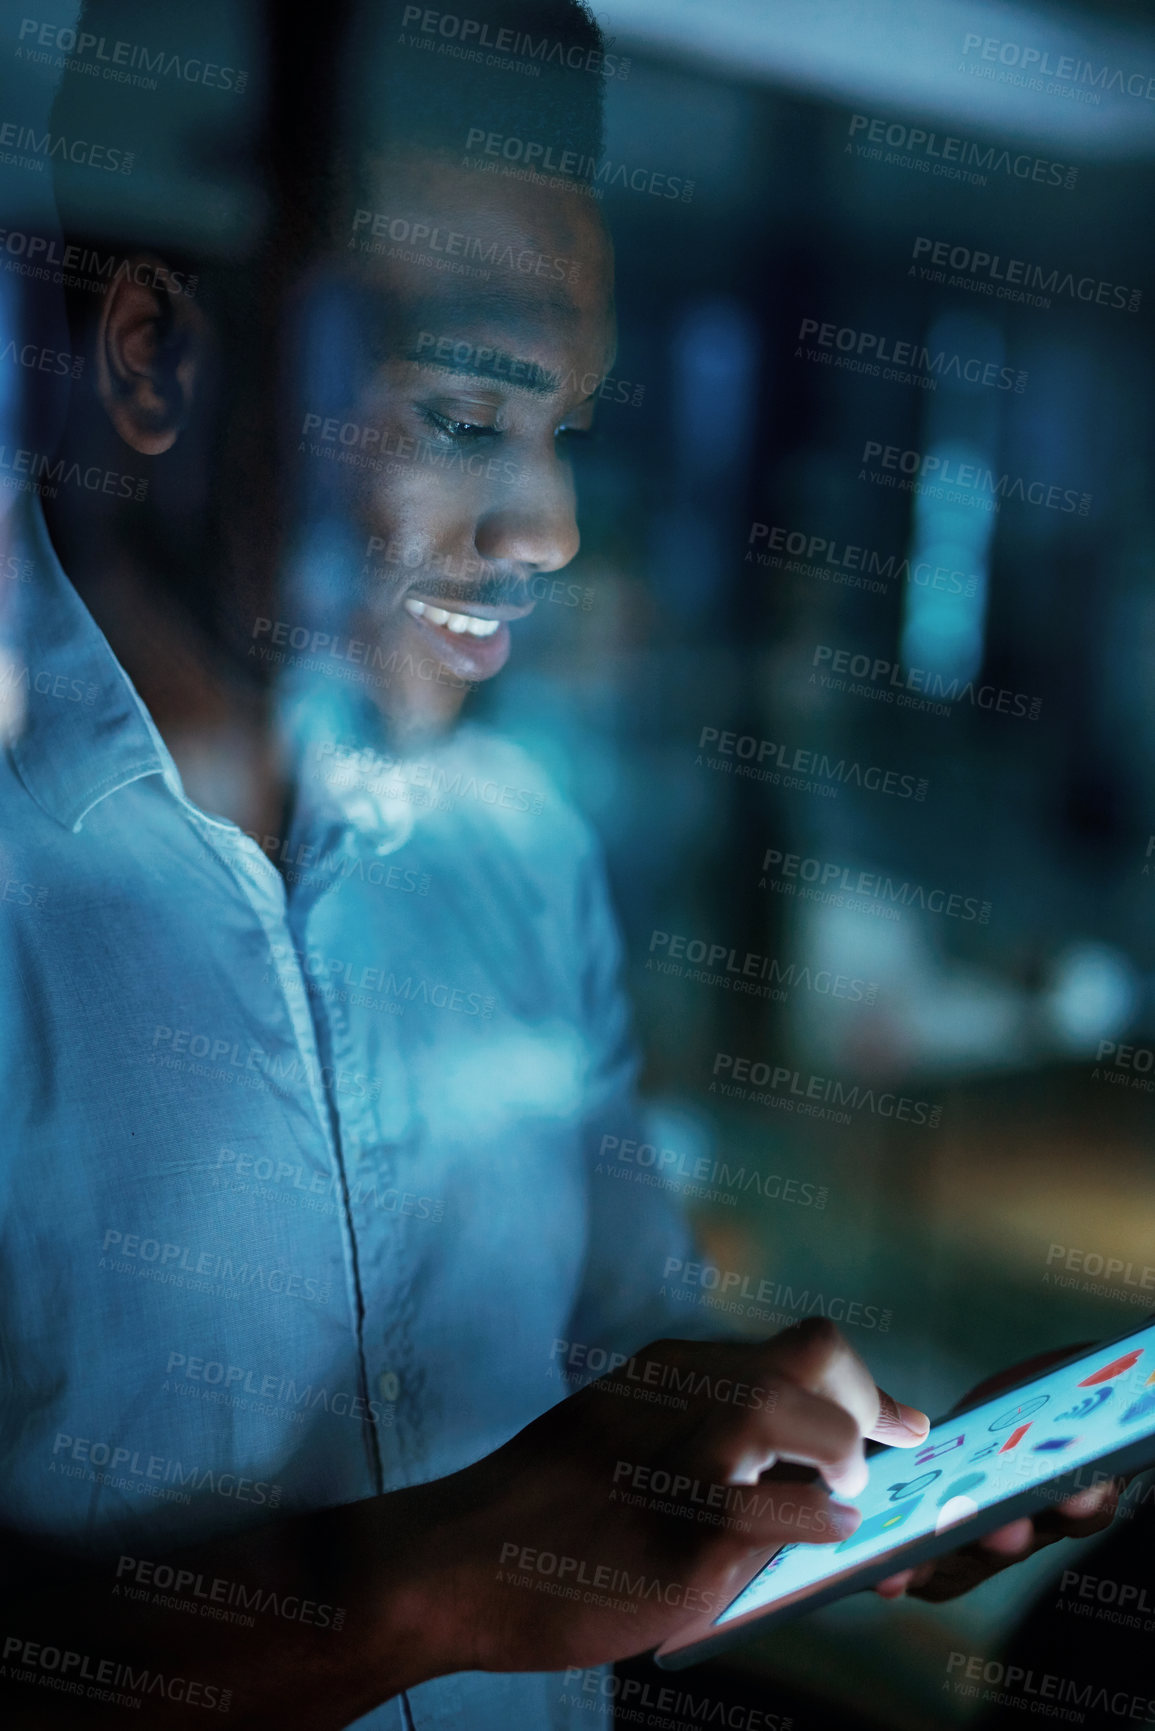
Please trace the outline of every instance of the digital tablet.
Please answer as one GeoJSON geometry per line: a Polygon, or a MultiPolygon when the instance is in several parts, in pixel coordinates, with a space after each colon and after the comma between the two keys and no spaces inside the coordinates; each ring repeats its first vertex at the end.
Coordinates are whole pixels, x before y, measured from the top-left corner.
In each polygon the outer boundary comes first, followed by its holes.
{"type": "Polygon", "coordinates": [[[924,1444],[914,1449],[882,1448],[868,1458],[869,1484],[854,1501],[864,1517],[855,1533],[836,1545],[784,1544],[720,1613],[711,1612],[658,1649],[657,1664],[671,1669],[697,1662],[760,1631],[962,1545],[1022,1515],[1028,1515],[1111,1476],[1155,1463],[1155,1322],[1070,1359],[932,1426],[924,1444]]]}

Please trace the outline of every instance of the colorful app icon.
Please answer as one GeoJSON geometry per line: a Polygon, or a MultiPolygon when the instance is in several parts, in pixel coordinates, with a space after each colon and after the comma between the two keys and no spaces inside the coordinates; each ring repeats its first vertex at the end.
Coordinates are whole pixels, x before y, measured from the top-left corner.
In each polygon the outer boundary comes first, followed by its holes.
{"type": "Polygon", "coordinates": [[[1055,1415],[1054,1422],[1074,1421],[1086,1418],[1111,1398],[1115,1391],[1113,1385],[1098,1387],[1066,1412],[1055,1415]]]}
{"type": "Polygon", "coordinates": [[[971,1472],[964,1475],[953,1482],[943,1490],[938,1500],[940,1508],[953,1498],[962,1496],[971,1492],[986,1480],[987,1476],[984,1472],[971,1472]]]}
{"type": "Polygon", "coordinates": [[[894,1503],[927,1490],[931,1484],[941,1477],[941,1469],[935,1468],[910,1481],[900,1482],[889,1487],[890,1502],[894,1503]]]}
{"type": "Polygon", "coordinates": [[[1049,1402],[1050,1396],[1044,1393],[1031,1398],[1005,1410],[989,1423],[988,1432],[995,1433],[1013,1428],[1023,1420],[1032,1416],[1039,1411],[1049,1402]]]}
{"type": "Polygon", "coordinates": [[[965,1439],[965,1433],[961,1433],[954,1437],[925,1447],[914,1456],[915,1464],[921,1465],[963,1446],[965,1439]]]}
{"type": "Polygon", "coordinates": [[[1125,1354],[1087,1376],[1078,1383],[1077,1387],[1089,1387],[1112,1380],[1134,1366],[1142,1355],[1143,1349],[1137,1348],[1125,1354]]]}
{"type": "Polygon", "coordinates": [[[1155,1388],[1146,1388],[1121,1415],[1120,1423],[1130,1423],[1155,1415],[1155,1388]]]}
{"type": "Polygon", "coordinates": [[[1009,1452],[1016,1448],[1031,1427],[1030,1421],[1019,1426],[1011,1432],[1007,1439],[1001,1446],[998,1451],[1001,1455],[1009,1452]]]}
{"type": "Polygon", "coordinates": [[[1078,1441],[1080,1437],[1076,1436],[1050,1437],[1033,1445],[1032,1452],[1056,1452],[1064,1450],[1078,1441]]]}
{"type": "Polygon", "coordinates": [[[864,1520],[855,1533],[851,1535],[836,1547],[836,1551],[841,1552],[868,1540],[889,1534],[907,1521],[924,1498],[920,1496],[914,1496],[864,1520]]]}
{"type": "Polygon", "coordinates": [[[935,1526],[936,1533],[940,1533],[957,1524],[972,1517],[978,1510],[978,1504],[969,1495],[951,1496],[942,1504],[935,1526]]]}

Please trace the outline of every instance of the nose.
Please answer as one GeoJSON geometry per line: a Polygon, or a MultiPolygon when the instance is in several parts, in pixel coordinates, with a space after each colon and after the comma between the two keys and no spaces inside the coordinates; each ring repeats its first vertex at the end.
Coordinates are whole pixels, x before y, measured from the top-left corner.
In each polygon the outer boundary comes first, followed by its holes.
{"type": "Polygon", "coordinates": [[[555,462],[544,469],[537,467],[522,474],[482,512],[475,533],[476,553],[487,562],[535,572],[550,572],[562,569],[575,557],[581,544],[576,515],[576,499],[572,476],[555,462]]]}

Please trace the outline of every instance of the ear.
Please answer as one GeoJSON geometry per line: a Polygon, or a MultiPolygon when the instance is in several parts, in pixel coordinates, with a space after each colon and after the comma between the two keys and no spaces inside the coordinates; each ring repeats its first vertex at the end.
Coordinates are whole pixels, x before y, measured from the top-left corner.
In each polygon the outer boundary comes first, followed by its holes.
{"type": "Polygon", "coordinates": [[[156,456],[170,449],[188,418],[206,369],[208,328],[204,315],[188,294],[176,292],[170,285],[170,272],[156,255],[140,253],[128,258],[126,268],[109,283],[100,314],[94,370],[96,391],[116,431],[131,448],[143,455],[156,456]]]}

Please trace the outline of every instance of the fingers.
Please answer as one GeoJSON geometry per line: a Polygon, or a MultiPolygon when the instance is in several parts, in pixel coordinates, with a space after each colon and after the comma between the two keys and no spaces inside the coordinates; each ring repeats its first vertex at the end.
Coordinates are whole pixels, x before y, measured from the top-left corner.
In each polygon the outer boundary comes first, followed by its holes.
{"type": "Polygon", "coordinates": [[[1032,1519],[1024,1518],[998,1529],[976,1542],[979,1546],[999,1556],[1017,1557],[1062,1538],[1083,1538],[1106,1529],[1114,1518],[1123,1484],[1120,1479],[1107,1479],[1078,1493],[1055,1506],[1045,1509],[1032,1519]]]}
{"type": "Polygon", "coordinates": [[[1120,1485],[1119,1480],[1108,1480],[1080,1491],[1056,1505],[1059,1513],[1072,1519],[1081,1519],[1107,1508],[1113,1513],[1118,1500],[1120,1485]]]}
{"type": "Polygon", "coordinates": [[[873,1440],[896,1447],[911,1448],[924,1441],[930,1429],[930,1419],[920,1410],[899,1402],[883,1390],[878,1389],[879,1413],[877,1424],[866,1434],[873,1440]]]}
{"type": "Polygon", "coordinates": [[[1006,1525],[963,1548],[944,1557],[892,1575],[876,1585],[875,1590],[882,1598],[893,1599],[906,1595],[926,1598],[938,1602],[960,1595],[1052,1541],[1036,1538],[1033,1523],[1025,1518],[1006,1525]]]}
{"type": "Polygon", "coordinates": [[[841,1404],[790,1382],[778,1382],[761,1411],[744,1415],[737,1426],[729,1413],[721,1417],[703,1434],[704,1470],[733,1484],[753,1484],[779,1460],[818,1470],[832,1490],[850,1497],[862,1491],[868,1478],[861,1433],[855,1418],[841,1404]]]}
{"type": "Polygon", "coordinates": [[[822,1318],[813,1318],[787,1330],[766,1343],[765,1351],[777,1370],[813,1394],[820,1395],[844,1408],[854,1418],[862,1435],[868,1435],[879,1421],[879,1392],[866,1366],[833,1325],[822,1318]]]}
{"type": "Polygon", "coordinates": [[[1087,1489],[1033,1518],[1023,1517],[1005,1525],[937,1561],[894,1574],[876,1585],[875,1592],[889,1600],[908,1594],[938,1603],[957,1596],[1064,1537],[1082,1538],[1105,1529],[1113,1520],[1125,1480],[1111,1479],[1087,1489]]]}
{"type": "Polygon", "coordinates": [[[818,1469],[832,1491],[845,1496],[859,1495],[868,1481],[862,1436],[854,1417],[842,1406],[821,1395],[787,1384],[781,1386],[772,1412],[767,1415],[766,1434],[776,1456],[781,1460],[818,1469]]]}
{"type": "Polygon", "coordinates": [[[1053,1537],[1083,1538],[1106,1529],[1114,1520],[1125,1483],[1124,1479],[1111,1479],[1089,1487],[1037,1516],[1034,1524],[1038,1532],[1053,1537]]]}
{"type": "Polygon", "coordinates": [[[1033,1547],[1035,1538],[1035,1526],[1030,1518],[1022,1517],[988,1533],[976,1541],[979,1548],[988,1552],[994,1557],[1010,1560],[1017,1560],[1028,1554],[1033,1547]]]}
{"type": "Polygon", "coordinates": [[[926,1573],[917,1569],[905,1589],[907,1596],[919,1598],[931,1603],[941,1603],[966,1593],[1017,1561],[1018,1557],[1005,1556],[1001,1558],[977,1545],[952,1553],[934,1563],[925,1566],[926,1573]]]}
{"type": "MultiPolygon", "coordinates": [[[[868,1483],[864,1437],[908,1447],[922,1443],[930,1426],[925,1415],[879,1390],[865,1365],[826,1318],[813,1318],[757,1345],[658,1341],[646,1350],[645,1361],[677,1372],[679,1387],[702,1385],[707,1401],[697,1405],[689,1429],[681,1422],[671,1451],[662,1450],[660,1466],[678,1474],[686,1471],[732,1487],[758,1487],[763,1494],[781,1500],[782,1487],[758,1482],[778,1462],[818,1472],[836,1497],[857,1497],[868,1483]]],[[[848,1535],[859,1524],[858,1510],[824,1515],[829,1530],[820,1532],[817,1511],[830,1508],[825,1487],[812,1485],[804,1498],[797,1480],[790,1485],[800,1511],[811,1511],[809,1531],[786,1534],[803,1542],[831,1542],[848,1535]]],[[[783,1542],[780,1523],[770,1533],[766,1543],[783,1542]]]]}
{"type": "Polygon", "coordinates": [[[743,1511],[746,1542],[750,1549],[763,1550],[777,1547],[783,1543],[832,1544],[847,1538],[857,1529],[862,1517],[856,1508],[832,1500],[819,1484],[769,1480],[761,1483],[756,1494],[743,1511]]]}
{"type": "Polygon", "coordinates": [[[876,1584],[874,1590],[881,1598],[894,1599],[916,1591],[928,1584],[935,1575],[938,1565],[933,1562],[899,1572],[876,1584]]]}
{"type": "Polygon", "coordinates": [[[911,1446],[924,1440],[929,1428],[929,1419],[916,1409],[902,1405],[879,1390],[866,1366],[832,1324],[822,1318],[813,1318],[788,1330],[765,1344],[764,1352],[778,1370],[813,1393],[821,1395],[845,1408],[855,1419],[863,1436],[899,1446],[911,1446]]]}

